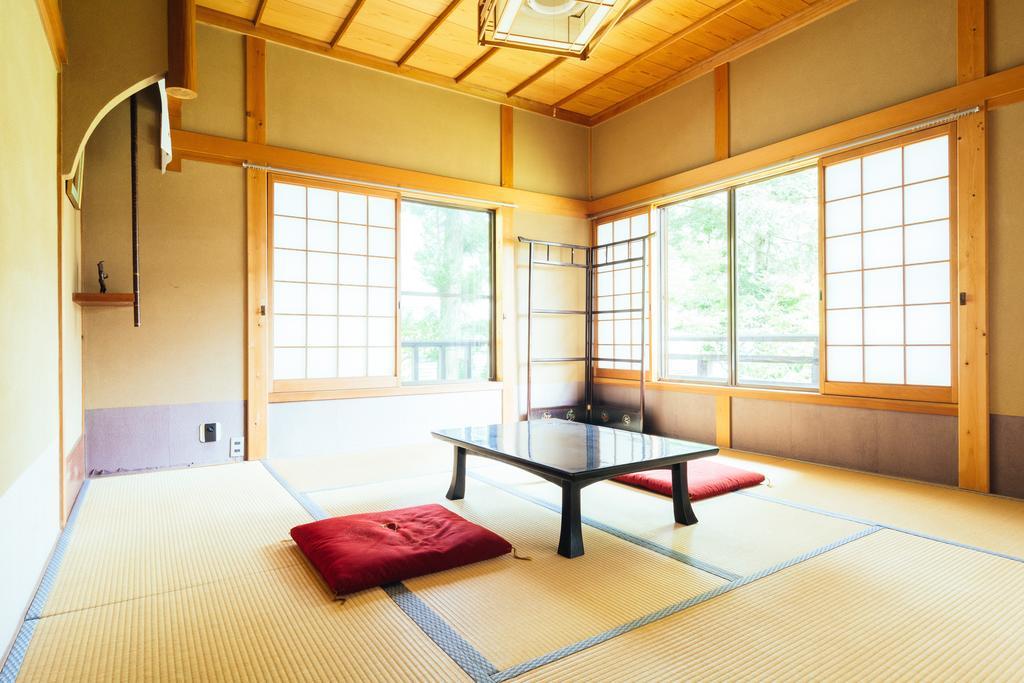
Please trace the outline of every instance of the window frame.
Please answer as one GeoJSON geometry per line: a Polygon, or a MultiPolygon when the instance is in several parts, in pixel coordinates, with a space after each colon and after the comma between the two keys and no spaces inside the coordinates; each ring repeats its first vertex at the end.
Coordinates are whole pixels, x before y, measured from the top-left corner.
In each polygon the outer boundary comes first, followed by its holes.
{"type": "MultiPolygon", "coordinates": [[[[449,380],[445,379],[405,382],[401,378],[402,343],[403,339],[401,321],[401,303],[402,293],[399,280],[396,289],[398,299],[396,340],[399,366],[395,367],[398,375],[399,386],[414,387],[445,385],[471,384],[483,381],[492,383],[497,379],[498,313],[497,230],[498,218],[496,209],[488,207],[474,207],[429,199],[422,199],[411,196],[400,198],[398,209],[399,215],[405,200],[412,203],[451,209],[470,211],[488,214],[489,219],[488,238],[488,258],[490,277],[490,319],[488,328],[489,360],[489,370],[487,379],[483,380],[470,378],[449,380]]],[[[396,250],[397,269],[401,273],[401,251],[396,250]]]]}
{"type": "Polygon", "coordinates": [[[819,158],[818,164],[819,218],[819,259],[820,385],[822,394],[942,403],[958,403],[958,311],[957,291],[958,287],[957,201],[956,125],[951,123],[927,128],[819,158]],[[829,381],[827,373],[827,347],[826,310],[827,305],[825,247],[825,171],[828,166],[944,136],[948,139],[949,220],[950,354],[950,386],[941,386],[829,381]]]}
{"type": "Polygon", "coordinates": [[[452,386],[464,385],[468,387],[499,382],[498,353],[500,329],[497,319],[500,302],[498,263],[498,207],[485,203],[470,205],[418,197],[415,192],[406,193],[300,174],[276,171],[267,174],[266,224],[267,330],[268,350],[266,361],[270,403],[275,401],[273,396],[322,395],[325,399],[342,393],[367,391],[375,395],[415,393],[450,392],[452,386]],[[394,353],[393,375],[337,378],[274,379],[274,241],[274,182],[392,199],[395,203],[394,353]],[[489,240],[489,262],[491,283],[489,341],[489,371],[487,380],[442,380],[403,383],[401,379],[402,343],[401,314],[401,268],[402,206],[404,200],[448,208],[487,212],[490,217],[489,240]]]}
{"type": "MultiPolygon", "coordinates": [[[[647,257],[646,280],[643,284],[646,289],[644,300],[646,310],[642,314],[646,319],[646,351],[641,348],[641,354],[646,353],[644,379],[651,382],[655,376],[653,366],[655,339],[653,335],[654,327],[653,303],[654,293],[652,289],[656,254],[655,244],[657,231],[653,222],[655,211],[653,206],[647,205],[614,213],[591,221],[591,241],[595,249],[600,246],[598,242],[598,225],[606,225],[621,220],[643,215],[647,216],[649,235],[655,234],[646,240],[647,257]]],[[[594,378],[640,380],[640,370],[617,368],[606,368],[594,363],[592,368],[594,378]]],[[[598,332],[598,319],[592,317],[591,352],[593,356],[598,356],[596,350],[600,344],[598,332]]],[[[598,295],[597,277],[594,277],[591,295],[591,306],[595,306],[598,295]]]]}
{"type": "MultiPolygon", "coordinates": [[[[664,292],[664,286],[667,231],[661,218],[663,209],[673,205],[726,192],[726,223],[728,296],[727,301],[729,354],[728,365],[728,377],[724,380],[675,377],[668,375],[667,345],[664,338],[667,315],[665,294],[660,294],[658,329],[658,342],[661,348],[659,356],[658,380],[670,383],[770,391],[813,393],[821,393],[823,345],[820,319],[818,344],[819,366],[817,386],[799,385],[769,385],[739,381],[736,261],[736,191],[741,188],[817,168],[817,160],[809,160],[803,163],[791,165],[774,173],[759,173],[740,181],[716,186],[652,206],[657,216],[659,236],[659,289],[664,292]]],[[[819,217],[818,236],[819,264],[817,273],[819,280],[819,301],[822,293],[821,267],[823,246],[821,228],[821,172],[819,168],[818,173],[818,205],[819,217]]]]}

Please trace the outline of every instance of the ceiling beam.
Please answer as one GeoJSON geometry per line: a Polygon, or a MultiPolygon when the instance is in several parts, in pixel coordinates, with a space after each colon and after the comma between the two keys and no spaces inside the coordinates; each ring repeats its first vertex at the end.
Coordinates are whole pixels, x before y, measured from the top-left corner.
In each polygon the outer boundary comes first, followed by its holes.
{"type": "Polygon", "coordinates": [[[341,46],[333,47],[327,42],[264,24],[255,27],[248,19],[200,6],[196,14],[197,21],[241,34],[262,38],[275,43],[326,56],[345,62],[403,77],[482,99],[587,126],[589,118],[577,112],[554,108],[550,105],[518,96],[509,97],[503,92],[473,84],[456,82],[453,78],[406,64],[400,67],[394,62],[380,57],[341,46]]]}
{"type": "Polygon", "coordinates": [[[365,3],[365,0],[356,0],[341,24],[334,36],[330,42],[330,46],[333,48],[337,47],[346,32],[365,3]]]}
{"type": "Polygon", "coordinates": [[[524,80],[507,92],[507,96],[514,96],[534,83],[559,65],[567,59],[567,57],[562,56],[556,58],[524,80]]]}
{"type": "Polygon", "coordinates": [[[253,20],[253,25],[256,26],[261,25],[265,11],[269,0],[260,0],[257,9],[256,13],[253,20]]]}
{"type": "Polygon", "coordinates": [[[460,73],[454,79],[456,83],[460,83],[466,78],[474,72],[494,55],[498,52],[498,47],[492,47],[475,60],[460,73]]]}
{"type": "Polygon", "coordinates": [[[457,7],[462,0],[452,0],[446,8],[442,12],[413,43],[399,59],[396,64],[400,67],[404,65],[447,19],[450,15],[457,7]]]}
{"type": "Polygon", "coordinates": [[[609,80],[617,75],[641,62],[645,61],[658,52],[665,49],[704,28],[709,24],[741,5],[748,0],[731,0],[731,1],[688,25],[679,31],[637,55],[566,96],[554,104],[558,107],[562,106],[593,88],[609,80]]]}
{"type": "Polygon", "coordinates": [[[720,65],[733,61],[851,4],[857,0],[819,0],[821,1],[804,9],[742,41],[731,46],[677,73],[670,76],[590,117],[590,125],[596,125],[667,91],[712,72],[720,65]]]}

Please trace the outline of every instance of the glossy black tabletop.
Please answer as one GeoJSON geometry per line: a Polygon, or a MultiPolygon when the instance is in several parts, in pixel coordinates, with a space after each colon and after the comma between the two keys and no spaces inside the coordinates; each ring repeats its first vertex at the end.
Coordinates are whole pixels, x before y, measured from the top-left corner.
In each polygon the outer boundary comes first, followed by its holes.
{"type": "Polygon", "coordinates": [[[573,475],[604,470],[635,471],[657,467],[660,461],[666,464],[713,455],[719,450],[715,446],[576,422],[553,419],[545,419],[513,423],[444,429],[433,432],[434,437],[465,447],[468,451],[527,466],[552,472],[573,475]]]}

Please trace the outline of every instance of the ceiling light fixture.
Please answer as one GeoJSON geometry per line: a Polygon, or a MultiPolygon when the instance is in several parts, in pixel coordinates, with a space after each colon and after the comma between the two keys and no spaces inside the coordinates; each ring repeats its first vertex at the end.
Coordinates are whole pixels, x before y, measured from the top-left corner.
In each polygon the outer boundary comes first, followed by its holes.
{"type": "Polygon", "coordinates": [[[620,14],[628,0],[479,0],[479,42],[483,45],[518,48],[586,59],[596,43],[594,39],[599,29],[611,15],[616,6],[620,6],[620,14]]]}

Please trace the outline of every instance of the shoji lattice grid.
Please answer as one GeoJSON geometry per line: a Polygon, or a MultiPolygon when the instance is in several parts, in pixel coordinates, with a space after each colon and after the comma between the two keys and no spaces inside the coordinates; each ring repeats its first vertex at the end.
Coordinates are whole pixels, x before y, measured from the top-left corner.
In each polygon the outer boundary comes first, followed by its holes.
{"type": "Polygon", "coordinates": [[[950,136],[940,135],[825,166],[824,185],[825,281],[827,365],[826,381],[951,387],[952,352],[950,136]]]}
{"type": "Polygon", "coordinates": [[[396,197],[273,181],[272,249],[273,379],[278,380],[389,377],[395,376],[396,296],[396,197]]]}
{"type": "MultiPolygon", "coordinates": [[[[636,361],[641,360],[641,336],[645,317],[641,311],[642,307],[649,309],[650,302],[643,304],[643,293],[646,286],[642,263],[639,259],[647,245],[647,240],[637,240],[595,250],[594,263],[598,265],[608,263],[615,264],[597,268],[594,290],[595,357],[616,361],[597,361],[594,366],[601,368],[639,371],[640,365],[636,361]]],[[[649,215],[645,213],[598,224],[596,230],[596,247],[646,235],[650,232],[649,215]]],[[[643,345],[649,349],[649,337],[643,345]]]]}

